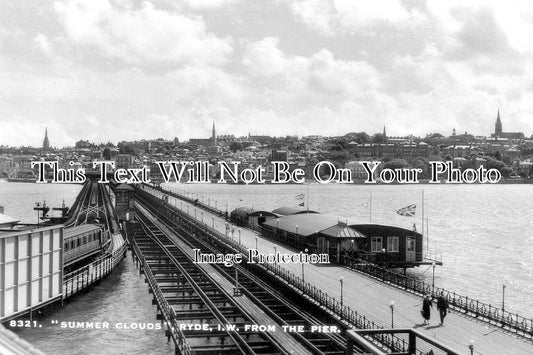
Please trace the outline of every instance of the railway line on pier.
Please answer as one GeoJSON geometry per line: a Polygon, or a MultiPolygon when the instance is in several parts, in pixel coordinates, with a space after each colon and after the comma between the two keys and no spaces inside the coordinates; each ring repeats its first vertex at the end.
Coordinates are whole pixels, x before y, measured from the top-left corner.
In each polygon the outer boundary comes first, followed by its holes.
{"type": "MultiPolygon", "coordinates": [[[[220,253],[223,248],[222,241],[205,240],[200,237],[194,227],[184,221],[178,223],[160,213],[150,203],[137,196],[136,223],[130,232],[131,244],[145,274],[162,317],[167,321],[168,335],[173,337],[181,353],[192,352],[202,354],[232,354],[236,353],[251,354],[257,353],[266,354],[342,354],[346,353],[346,341],[343,335],[345,329],[338,319],[318,307],[287,286],[283,286],[265,271],[248,264],[241,264],[235,273],[235,267],[228,268],[222,265],[193,263],[193,249],[199,249],[203,252],[220,253]],[[205,325],[199,330],[190,330],[185,324],[196,324],[205,325]],[[326,324],[330,326],[330,332],[316,331],[326,324]],[[274,327],[265,331],[267,324],[274,327]],[[315,326],[315,332],[310,331],[315,326]]],[[[355,348],[355,354],[363,350],[355,348]]]]}

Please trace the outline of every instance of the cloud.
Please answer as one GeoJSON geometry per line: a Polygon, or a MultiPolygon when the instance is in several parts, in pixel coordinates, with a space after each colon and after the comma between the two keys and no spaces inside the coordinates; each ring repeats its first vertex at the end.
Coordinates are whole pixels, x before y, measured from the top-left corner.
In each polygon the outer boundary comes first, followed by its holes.
{"type": "Polygon", "coordinates": [[[496,110],[502,108],[505,130],[531,132],[533,61],[533,44],[528,33],[533,33],[533,5],[508,0],[504,2],[475,0],[467,4],[459,0],[421,2],[410,0],[371,3],[343,0],[284,0],[249,2],[235,0],[167,1],[96,0],[92,1],[34,0],[19,3],[0,14],[0,99],[2,118],[10,126],[0,134],[0,144],[41,144],[44,128],[38,125],[48,124],[52,145],[71,145],[80,138],[101,142],[163,137],[170,138],[210,137],[212,121],[216,121],[217,133],[243,135],[248,133],[277,135],[296,134],[343,134],[349,131],[381,132],[385,124],[390,135],[423,134],[437,131],[449,135],[452,128],[477,134],[489,134],[493,129],[496,110]]]}
{"type": "Polygon", "coordinates": [[[390,23],[397,23],[408,20],[411,14],[399,1],[381,0],[375,0],[371,2],[364,2],[349,0],[304,0],[293,2],[290,7],[296,19],[301,21],[324,35],[331,35],[349,31],[354,31],[377,21],[382,21],[390,23]]]}
{"type": "Polygon", "coordinates": [[[201,10],[204,9],[217,9],[223,6],[231,5],[234,4],[240,0],[180,0],[184,3],[189,7],[193,9],[201,10]]]}
{"type": "Polygon", "coordinates": [[[342,97],[349,95],[361,96],[364,91],[375,90],[380,87],[379,73],[365,61],[345,61],[336,59],[330,50],[324,49],[308,57],[284,54],[279,48],[279,39],[274,37],[267,37],[259,41],[248,44],[242,60],[243,64],[253,76],[260,78],[266,87],[286,90],[290,93],[301,95],[312,94],[342,97]]]}
{"type": "Polygon", "coordinates": [[[34,39],[35,41],[38,45],[41,50],[47,55],[51,54],[52,50],[52,47],[50,42],[47,37],[43,34],[42,33],[38,33],[35,37],[34,39]]]}
{"type": "Polygon", "coordinates": [[[90,54],[94,49],[105,60],[114,59],[130,65],[148,66],[169,65],[175,67],[190,63],[207,63],[213,65],[219,65],[226,62],[233,49],[229,38],[222,39],[207,31],[205,24],[202,18],[198,16],[187,15],[177,12],[158,9],[148,2],[143,2],[137,7],[128,4],[122,5],[105,0],[83,1],[55,2],[55,9],[59,16],[65,32],[66,40],[72,42],[81,53],[90,54]]]}

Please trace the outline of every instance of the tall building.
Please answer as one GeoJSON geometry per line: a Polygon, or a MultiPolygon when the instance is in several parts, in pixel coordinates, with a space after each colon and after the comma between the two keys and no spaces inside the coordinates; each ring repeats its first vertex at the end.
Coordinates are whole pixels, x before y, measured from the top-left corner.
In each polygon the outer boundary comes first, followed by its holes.
{"type": "Polygon", "coordinates": [[[523,139],[524,137],[524,133],[520,132],[503,132],[502,123],[501,121],[499,109],[498,110],[497,117],[495,125],[495,133],[491,134],[491,137],[496,139],[500,138],[513,139],[523,139]]]}
{"type": "Polygon", "coordinates": [[[43,150],[48,150],[50,149],[50,145],[47,133],[47,126],[45,129],[45,136],[43,142],[43,150]]]}
{"type": "Polygon", "coordinates": [[[212,135],[211,140],[212,146],[216,146],[217,144],[217,142],[215,130],[215,124],[213,120],[212,135]]]}
{"type": "Polygon", "coordinates": [[[499,108],[497,114],[497,119],[495,125],[495,136],[501,136],[503,132],[502,129],[502,124],[501,122],[499,108]]]}

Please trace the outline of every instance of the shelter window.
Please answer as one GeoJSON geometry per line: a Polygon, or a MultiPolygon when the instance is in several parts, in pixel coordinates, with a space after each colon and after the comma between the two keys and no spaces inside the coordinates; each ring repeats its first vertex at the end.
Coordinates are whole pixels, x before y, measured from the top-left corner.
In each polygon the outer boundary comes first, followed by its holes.
{"type": "Polygon", "coordinates": [[[387,252],[398,252],[399,250],[399,237],[395,236],[393,237],[388,237],[387,240],[387,252]]]}
{"type": "Polygon", "coordinates": [[[382,249],[383,246],[382,237],[371,237],[371,252],[380,252],[384,251],[382,249]]]}

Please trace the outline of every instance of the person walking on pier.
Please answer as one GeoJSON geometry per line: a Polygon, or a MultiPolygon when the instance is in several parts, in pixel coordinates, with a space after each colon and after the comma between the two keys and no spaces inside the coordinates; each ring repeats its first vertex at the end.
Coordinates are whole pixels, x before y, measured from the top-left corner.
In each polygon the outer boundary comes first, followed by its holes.
{"type": "Polygon", "coordinates": [[[440,320],[440,325],[443,326],[444,324],[444,320],[447,314],[447,309],[449,308],[449,304],[447,299],[444,296],[443,292],[441,291],[437,299],[437,309],[439,310],[440,320]]]}
{"type": "Polygon", "coordinates": [[[423,300],[422,308],[421,312],[424,319],[424,325],[429,325],[430,323],[431,311],[432,305],[432,301],[431,297],[428,293],[423,300]]]}

